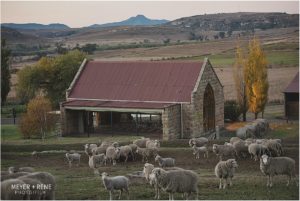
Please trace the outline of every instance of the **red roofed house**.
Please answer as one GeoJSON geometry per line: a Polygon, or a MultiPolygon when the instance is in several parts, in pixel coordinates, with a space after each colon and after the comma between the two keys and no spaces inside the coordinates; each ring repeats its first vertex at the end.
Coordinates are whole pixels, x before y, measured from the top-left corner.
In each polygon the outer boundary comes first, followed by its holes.
{"type": "Polygon", "coordinates": [[[208,59],[203,62],[179,61],[136,61],[132,62],[88,61],[84,60],[69,88],[66,93],[66,101],[61,104],[62,129],[63,135],[73,134],[96,133],[102,133],[110,131],[114,132],[141,133],[155,133],[160,135],[164,139],[188,138],[200,136],[206,134],[215,130],[216,126],[224,127],[224,100],[223,87],[208,59]]]}
{"type": "Polygon", "coordinates": [[[289,84],[287,87],[284,91],[285,109],[285,115],[287,118],[288,119],[299,119],[299,71],[294,78],[289,84]]]}

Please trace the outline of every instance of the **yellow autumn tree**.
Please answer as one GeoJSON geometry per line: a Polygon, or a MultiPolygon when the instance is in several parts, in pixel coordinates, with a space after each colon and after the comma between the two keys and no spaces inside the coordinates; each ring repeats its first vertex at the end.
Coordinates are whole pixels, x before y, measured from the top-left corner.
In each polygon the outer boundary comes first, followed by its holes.
{"type": "Polygon", "coordinates": [[[238,106],[240,111],[243,115],[243,121],[246,121],[246,114],[248,110],[247,98],[246,94],[245,73],[245,68],[247,63],[246,60],[245,56],[241,47],[240,46],[240,42],[238,41],[236,52],[235,63],[233,67],[233,76],[235,84],[237,100],[238,106]]]}
{"type": "Polygon", "coordinates": [[[264,111],[265,106],[268,100],[268,89],[269,87],[268,82],[267,61],[264,53],[260,46],[260,43],[258,39],[254,37],[249,43],[249,53],[245,70],[245,74],[246,92],[249,108],[250,112],[254,113],[256,119],[259,113],[264,111]]]}

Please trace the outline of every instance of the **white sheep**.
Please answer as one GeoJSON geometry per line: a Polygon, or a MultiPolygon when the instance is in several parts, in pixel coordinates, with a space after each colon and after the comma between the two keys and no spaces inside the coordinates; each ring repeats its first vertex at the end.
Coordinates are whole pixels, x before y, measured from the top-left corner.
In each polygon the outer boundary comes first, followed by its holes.
{"type": "Polygon", "coordinates": [[[105,155],[106,154],[98,154],[100,155],[95,155],[89,156],[89,167],[94,169],[97,168],[97,165],[106,165],[106,161],[107,159],[105,155]]]}
{"type": "Polygon", "coordinates": [[[189,146],[192,147],[193,145],[197,145],[195,146],[200,147],[206,145],[208,143],[208,139],[204,137],[199,137],[201,138],[191,138],[189,141],[189,146]]]}
{"type": "Polygon", "coordinates": [[[170,200],[174,200],[174,193],[183,193],[186,195],[186,199],[190,198],[191,193],[196,193],[196,201],[198,198],[198,176],[195,172],[188,170],[173,170],[167,171],[160,168],[154,168],[152,171],[157,181],[160,188],[164,191],[168,193],[169,193],[169,198],[170,200]]]}
{"type": "Polygon", "coordinates": [[[228,183],[229,183],[230,186],[232,186],[232,179],[234,176],[235,170],[238,166],[238,165],[235,159],[229,159],[226,161],[221,161],[216,165],[215,170],[215,174],[218,179],[219,177],[219,189],[221,189],[222,187],[222,181],[223,183],[223,189],[225,189],[228,183]],[[227,181],[223,182],[223,180],[224,179],[227,181]],[[228,181],[229,179],[229,182],[228,181]]]}
{"type": "Polygon", "coordinates": [[[29,178],[38,180],[39,181],[44,185],[45,189],[42,189],[46,192],[43,195],[43,199],[50,200],[54,200],[55,198],[55,193],[56,183],[55,179],[53,175],[47,172],[33,172],[35,173],[30,173],[21,177],[18,178],[20,179],[25,178],[29,178]]]}
{"type": "Polygon", "coordinates": [[[261,156],[264,154],[266,154],[270,155],[270,153],[268,149],[265,145],[261,144],[253,143],[248,146],[248,151],[252,159],[253,157],[256,162],[260,157],[261,156]]]}
{"type": "Polygon", "coordinates": [[[12,166],[8,168],[8,173],[10,174],[18,172],[28,172],[30,173],[35,171],[35,169],[31,167],[18,167],[20,168],[16,167],[14,167],[12,166]]]}
{"type": "Polygon", "coordinates": [[[161,156],[157,155],[156,154],[155,161],[156,162],[158,162],[159,166],[163,168],[168,167],[174,167],[175,165],[175,159],[173,158],[162,158],[161,156]]]}
{"type": "Polygon", "coordinates": [[[219,155],[219,160],[221,161],[225,155],[226,158],[227,157],[235,157],[235,151],[233,147],[234,146],[222,145],[213,144],[213,151],[218,157],[219,155]]]}
{"type": "Polygon", "coordinates": [[[93,155],[92,154],[92,150],[98,147],[96,144],[85,144],[84,147],[85,152],[87,156],[93,155]]]}
{"type": "Polygon", "coordinates": [[[291,158],[287,157],[270,157],[266,155],[262,155],[260,161],[260,168],[263,174],[264,174],[269,177],[268,178],[267,183],[267,187],[272,187],[273,185],[273,176],[278,175],[287,175],[288,177],[288,181],[286,185],[289,186],[289,184],[292,178],[294,178],[294,180],[297,186],[298,186],[296,175],[295,164],[295,160],[291,158]]]}
{"type": "Polygon", "coordinates": [[[236,153],[236,156],[240,158],[242,158],[240,157],[247,158],[245,157],[249,154],[248,151],[248,147],[245,142],[246,141],[240,140],[239,141],[235,141],[232,146],[233,146],[236,153]]]}
{"type": "Polygon", "coordinates": [[[76,161],[77,161],[77,166],[79,166],[80,162],[81,155],[78,153],[66,153],[65,155],[67,160],[69,164],[69,168],[73,167],[72,166],[72,163],[76,161]]]}
{"type": "Polygon", "coordinates": [[[27,186],[27,190],[26,192],[28,197],[27,198],[27,199],[32,200],[43,200],[45,196],[45,194],[44,190],[38,189],[38,186],[42,186],[42,182],[36,179],[26,177],[22,176],[24,177],[19,177],[18,179],[24,182],[27,186]]]}
{"type": "Polygon", "coordinates": [[[231,137],[230,139],[230,143],[233,144],[234,142],[242,140],[241,138],[237,137],[231,137]]]}
{"type": "Polygon", "coordinates": [[[281,156],[283,153],[282,145],[276,140],[267,140],[262,143],[262,144],[266,146],[270,152],[272,156],[281,156]]]}
{"type": "Polygon", "coordinates": [[[22,186],[26,184],[21,180],[19,179],[7,179],[9,180],[2,181],[1,184],[1,200],[23,200],[28,199],[28,195],[27,194],[19,193],[14,189],[11,187],[14,185],[18,185],[22,186]]]}
{"type": "Polygon", "coordinates": [[[131,144],[127,145],[130,146],[132,150],[133,156],[133,160],[135,160],[136,156],[136,151],[138,146],[135,144],[131,144]]]}
{"type": "Polygon", "coordinates": [[[204,158],[208,158],[208,150],[206,146],[198,147],[195,145],[193,145],[193,155],[195,155],[196,159],[199,159],[200,158],[200,154],[204,154],[204,158]]]}
{"type": "Polygon", "coordinates": [[[120,190],[119,197],[120,200],[122,195],[123,190],[125,190],[127,194],[127,199],[129,199],[129,187],[128,189],[129,184],[129,180],[127,177],[123,176],[108,177],[108,174],[105,172],[104,171],[101,175],[103,183],[104,186],[107,191],[108,189],[110,196],[110,200],[114,199],[113,198],[113,194],[114,190],[120,190]]]}
{"type": "Polygon", "coordinates": [[[120,157],[124,157],[125,159],[125,164],[127,161],[130,154],[134,161],[134,157],[133,152],[130,146],[129,145],[125,145],[125,146],[118,147],[120,148],[120,157]]]}
{"type": "Polygon", "coordinates": [[[148,161],[148,160],[151,156],[155,157],[156,156],[158,152],[157,148],[143,148],[137,147],[136,153],[141,155],[142,157],[142,162],[147,161],[148,161]]]}
{"type": "Polygon", "coordinates": [[[144,164],[143,173],[146,179],[146,181],[149,181],[149,176],[154,168],[154,165],[149,163],[146,163],[144,164]]]}
{"type": "Polygon", "coordinates": [[[267,133],[268,132],[270,128],[269,129],[269,124],[268,120],[264,119],[257,119],[252,122],[256,124],[260,127],[259,128],[260,132],[263,134],[267,133]]]}
{"type": "Polygon", "coordinates": [[[160,142],[157,140],[147,140],[146,143],[146,148],[159,148],[160,146],[160,142]]]}
{"type": "Polygon", "coordinates": [[[109,146],[106,151],[106,156],[107,160],[109,160],[113,165],[114,166],[116,165],[116,161],[119,157],[120,149],[118,146],[117,148],[113,146],[109,146]]]}
{"type": "Polygon", "coordinates": [[[149,142],[150,138],[145,138],[143,137],[139,139],[133,141],[133,144],[135,144],[139,147],[142,148],[146,148],[146,144],[148,140],[149,142]]]}

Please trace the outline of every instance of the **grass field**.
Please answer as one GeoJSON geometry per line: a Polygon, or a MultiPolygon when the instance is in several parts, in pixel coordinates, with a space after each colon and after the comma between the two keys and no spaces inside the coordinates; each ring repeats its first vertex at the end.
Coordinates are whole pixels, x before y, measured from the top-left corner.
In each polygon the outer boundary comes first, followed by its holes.
{"type": "MultiPolygon", "coordinates": [[[[259,163],[249,159],[238,160],[239,167],[233,181],[233,186],[225,190],[218,190],[218,180],[214,174],[214,168],[218,161],[216,157],[211,151],[211,146],[214,142],[219,144],[224,143],[224,139],[210,142],[209,146],[210,151],[208,160],[201,158],[197,160],[192,156],[192,151],[187,145],[187,140],[177,141],[167,143],[163,142],[159,153],[164,157],[174,157],[176,160],[176,165],[183,168],[194,170],[199,175],[199,199],[212,200],[250,200],[254,199],[273,200],[299,200],[299,188],[293,183],[288,187],[285,186],[286,182],[286,177],[277,175],[274,179],[274,186],[271,190],[266,188],[266,184],[267,178],[260,172],[259,163]]],[[[1,166],[2,170],[12,166],[31,166],[40,171],[46,171],[51,173],[55,176],[57,183],[56,198],[61,200],[70,199],[80,200],[87,199],[93,200],[98,199],[109,199],[109,194],[104,188],[100,177],[95,175],[92,170],[88,167],[88,159],[86,155],[82,155],[82,160],[79,167],[75,166],[69,169],[63,154],[46,154],[37,159],[31,157],[30,154],[33,150],[47,150],[68,149],[83,150],[83,144],[100,138],[81,138],[65,139],[61,144],[54,141],[49,141],[46,144],[34,142],[27,145],[24,142],[19,144],[12,144],[2,141],[1,154],[1,166]]],[[[287,124],[281,121],[281,123],[271,123],[272,130],[267,137],[279,137],[283,139],[283,144],[285,155],[296,159],[297,169],[299,168],[299,123],[287,124]]],[[[137,171],[141,171],[144,166],[140,159],[134,162],[130,161],[126,164],[120,161],[116,166],[109,165],[99,168],[100,173],[106,171],[112,176],[123,175],[137,171]]],[[[154,198],[154,190],[147,184],[138,184],[132,183],[130,187],[130,199],[147,200],[154,198]]],[[[13,137],[18,133],[10,127],[6,127],[4,132],[11,132],[13,137]]],[[[136,136],[127,138],[117,138],[113,140],[131,141],[136,136]]],[[[18,140],[5,134],[1,136],[8,140],[18,140]]],[[[162,192],[162,199],[168,199],[168,195],[162,192]]],[[[180,194],[176,194],[175,199],[182,199],[180,194]]],[[[150,163],[154,163],[152,158],[150,163]]]]}

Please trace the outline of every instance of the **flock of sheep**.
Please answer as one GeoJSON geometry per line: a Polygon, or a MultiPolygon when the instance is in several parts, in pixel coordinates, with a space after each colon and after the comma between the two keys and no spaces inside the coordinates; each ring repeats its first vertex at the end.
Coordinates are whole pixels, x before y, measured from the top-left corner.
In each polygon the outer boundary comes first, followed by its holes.
{"type": "MultiPolygon", "coordinates": [[[[143,163],[145,162],[142,173],[142,178],[155,189],[155,199],[160,199],[160,192],[163,191],[169,194],[169,200],[174,200],[174,193],[181,193],[184,199],[189,199],[193,193],[195,195],[192,199],[198,199],[198,187],[199,177],[194,171],[176,167],[176,159],[169,157],[163,157],[159,155],[160,143],[158,140],[152,140],[148,138],[141,138],[128,145],[120,146],[118,142],[102,142],[99,146],[96,144],[88,144],[84,145],[84,152],[89,157],[88,166],[93,170],[96,175],[99,175],[99,167],[109,164],[116,165],[118,161],[122,160],[126,163],[130,159],[133,161],[140,157],[143,163]],[[152,159],[158,164],[158,168],[148,162],[152,159]]],[[[288,157],[283,157],[283,149],[280,139],[264,139],[248,138],[244,140],[239,137],[232,137],[229,142],[225,142],[225,144],[212,144],[212,150],[220,160],[215,167],[215,174],[219,181],[219,188],[222,189],[232,185],[232,179],[238,166],[237,160],[248,157],[256,160],[260,159],[260,168],[263,174],[268,176],[267,186],[272,188],[274,175],[288,175],[288,184],[293,177],[297,185],[295,167],[295,160],[288,157]]],[[[33,168],[26,167],[17,169],[12,167],[5,173],[1,173],[1,181],[2,199],[23,199],[25,198],[54,199],[55,180],[51,174],[44,172],[34,172],[33,168]],[[8,189],[13,183],[24,184],[51,184],[52,188],[44,193],[30,193],[21,197],[15,197],[8,189]]],[[[109,193],[111,201],[114,197],[114,191],[120,191],[118,197],[120,200],[124,191],[129,199],[129,189],[130,179],[125,175],[110,177],[107,172],[102,172],[101,177],[104,187],[109,193]]],[[[208,158],[209,148],[209,140],[203,136],[199,138],[193,138],[189,140],[189,145],[193,151],[193,154],[197,160],[203,155],[204,158],[208,158]]],[[[245,133],[249,132],[250,127],[254,132],[267,132],[269,126],[267,121],[263,120],[257,120],[250,126],[246,126],[245,133]]],[[[80,152],[73,151],[65,153],[65,158],[67,159],[70,169],[75,163],[78,167],[81,157],[80,152]]],[[[241,130],[237,130],[237,136],[241,136],[241,130]]],[[[34,151],[33,156],[37,156],[38,153],[34,151]]]]}

